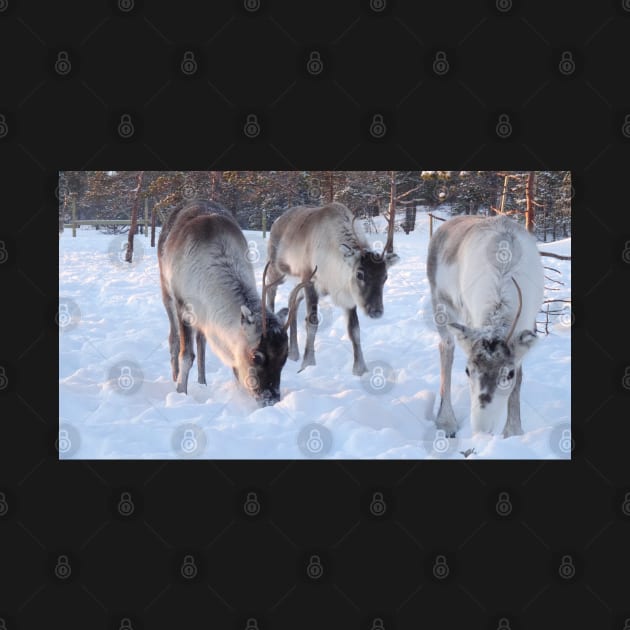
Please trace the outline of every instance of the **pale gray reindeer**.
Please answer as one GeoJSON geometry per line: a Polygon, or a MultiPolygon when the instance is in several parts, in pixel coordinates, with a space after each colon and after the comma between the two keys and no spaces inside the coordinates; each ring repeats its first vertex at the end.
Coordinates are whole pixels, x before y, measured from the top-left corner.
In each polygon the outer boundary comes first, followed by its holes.
{"type": "MultiPolygon", "coordinates": [[[[383,289],[387,276],[387,270],[399,260],[398,254],[387,252],[390,244],[389,240],[382,252],[371,251],[364,233],[356,229],[351,211],[341,203],[333,202],[321,207],[296,207],[288,210],[272,224],[268,249],[269,271],[272,284],[268,293],[268,305],[273,310],[277,286],[288,275],[300,278],[302,283],[307,283],[304,288],[306,307],[306,345],[300,371],[308,366],[315,365],[314,341],[318,325],[318,296],[330,295],[334,304],[345,309],[347,318],[347,330],[354,350],[353,374],[360,375],[367,371],[360,343],[360,332],[357,310],[357,305],[371,318],[380,318],[383,314],[383,289]],[[310,284],[308,280],[314,267],[318,270],[310,284]]],[[[290,317],[291,328],[289,358],[296,361],[299,357],[295,321],[290,317]]]]}
{"type": "Polygon", "coordinates": [[[240,228],[230,212],[215,201],[197,200],[175,209],[169,216],[162,229],[158,244],[158,255],[163,300],[170,323],[169,340],[173,381],[177,382],[177,391],[187,393],[188,375],[194,360],[193,334],[197,340],[198,382],[205,384],[205,340],[224,364],[232,368],[236,379],[262,405],[275,404],[280,398],[280,376],[288,354],[287,326],[291,308],[295,308],[295,300],[301,285],[291,294],[289,306],[277,314],[267,311],[265,295],[268,288],[263,273],[263,300],[258,297],[253,268],[248,259],[248,244],[240,228]]]}
{"type": "Polygon", "coordinates": [[[441,385],[441,402],[436,422],[437,428],[445,431],[447,436],[454,437],[458,427],[451,402],[451,375],[454,352],[453,330],[466,355],[471,399],[471,421],[473,432],[497,433],[504,424],[504,437],[521,434],[520,397],[523,357],[536,341],[535,319],[542,302],[544,290],[544,272],[534,237],[512,219],[505,216],[488,217],[460,216],[445,222],[433,236],[429,244],[427,266],[435,322],[440,335],[441,385]]]}

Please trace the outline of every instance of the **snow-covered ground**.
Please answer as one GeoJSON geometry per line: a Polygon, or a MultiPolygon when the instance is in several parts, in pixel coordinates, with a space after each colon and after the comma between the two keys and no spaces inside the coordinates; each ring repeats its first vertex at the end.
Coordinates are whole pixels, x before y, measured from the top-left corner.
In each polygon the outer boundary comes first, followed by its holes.
{"type": "MultiPolygon", "coordinates": [[[[268,459],[342,458],[379,459],[477,459],[570,459],[571,308],[551,317],[549,331],[525,358],[521,401],[524,435],[505,439],[500,436],[472,435],[469,420],[469,393],[463,352],[457,348],[453,370],[453,404],[460,426],[456,439],[444,439],[430,419],[439,404],[439,358],[425,267],[429,217],[419,212],[414,233],[396,232],[395,247],[402,261],[390,270],[384,293],[385,315],[378,321],[359,314],[363,350],[370,372],[361,378],[352,375],[352,351],[342,310],[332,306],[327,297],[320,301],[321,321],[315,345],[317,364],[298,374],[300,363],[288,361],[282,373],[282,401],[271,407],[260,408],[236,383],[230,368],[221,364],[208,347],[206,358],[207,386],[197,384],[196,364],[190,372],[189,395],[178,394],[170,377],[170,362],[167,344],[168,322],[161,298],[156,250],[143,235],[136,237],[136,261],[131,265],[120,261],[121,246],[127,236],[107,236],[92,229],[66,230],[59,240],[60,342],[60,419],[59,452],[61,458],[98,459],[151,458],[268,459]]],[[[561,272],[546,270],[547,275],[565,284],[548,283],[547,299],[570,298],[571,262],[543,257],[544,264],[561,272]]],[[[266,242],[258,232],[246,232],[259,288],[266,255],[266,242]]],[[[571,239],[539,245],[541,250],[570,255],[571,239]]],[[[276,304],[285,305],[292,281],[279,288],[276,304]]],[[[304,348],[303,303],[298,314],[300,351],[304,348]]],[[[367,235],[382,248],[384,233],[367,235]]]]}

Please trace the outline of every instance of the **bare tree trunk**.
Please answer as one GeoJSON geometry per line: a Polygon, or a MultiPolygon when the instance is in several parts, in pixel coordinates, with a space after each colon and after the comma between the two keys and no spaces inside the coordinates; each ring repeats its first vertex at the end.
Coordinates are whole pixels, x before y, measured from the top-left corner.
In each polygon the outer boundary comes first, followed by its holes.
{"type": "Polygon", "coordinates": [[[535,172],[529,171],[527,177],[525,193],[526,199],[526,228],[530,233],[534,233],[535,223],[535,207],[533,201],[533,191],[535,172]]]}
{"type": "Polygon", "coordinates": [[[59,239],[64,229],[65,215],[66,211],[68,195],[64,193],[63,199],[63,203],[59,211],[59,239]]]}
{"type": "Polygon", "coordinates": [[[333,180],[334,174],[333,170],[328,172],[329,178],[329,200],[328,198],[329,203],[333,201],[334,197],[334,182],[333,180]]]}
{"type": "Polygon", "coordinates": [[[497,215],[496,214],[495,208],[498,207],[500,194],[499,189],[499,183],[497,179],[494,179],[493,182],[492,192],[491,194],[494,201],[494,205],[490,204],[488,215],[491,216],[497,215]]]}
{"type": "Polygon", "coordinates": [[[145,197],[144,204],[144,226],[143,233],[145,237],[147,237],[149,228],[148,213],[149,200],[148,197],[145,197]]]}
{"type": "Polygon", "coordinates": [[[156,211],[155,207],[154,207],[151,212],[151,247],[155,247],[155,240],[156,220],[156,211]]]}
{"type": "Polygon", "coordinates": [[[222,171],[212,171],[210,175],[211,179],[211,195],[213,200],[217,200],[220,198],[222,185],[223,173],[222,171]]]}
{"type": "Polygon", "coordinates": [[[141,191],[142,183],[144,175],[144,171],[139,171],[135,197],[131,212],[131,222],[128,237],[127,253],[126,251],[125,261],[131,263],[133,256],[133,252],[134,236],[137,229],[137,224],[138,208],[141,191]]]}
{"type": "Polygon", "coordinates": [[[507,191],[508,181],[509,176],[505,174],[504,178],[503,189],[502,188],[500,207],[500,213],[503,214],[505,210],[505,203],[507,195],[507,191]]]}
{"type": "Polygon", "coordinates": [[[393,252],[393,243],[395,222],[396,210],[396,171],[390,171],[390,199],[389,210],[388,231],[387,240],[385,248],[385,253],[389,253],[393,252]]]}

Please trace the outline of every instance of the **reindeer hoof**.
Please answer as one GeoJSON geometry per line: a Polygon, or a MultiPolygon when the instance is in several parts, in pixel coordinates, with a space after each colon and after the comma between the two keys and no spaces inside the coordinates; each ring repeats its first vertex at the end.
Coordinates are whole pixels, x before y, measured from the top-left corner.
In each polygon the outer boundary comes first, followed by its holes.
{"type": "Polygon", "coordinates": [[[444,432],[444,437],[447,438],[451,439],[456,437],[456,431],[454,430],[443,430],[444,432]]]}
{"type": "Polygon", "coordinates": [[[440,421],[439,416],[436,425],[436,429],[444,431],[445,437],[450,438],[455,438],[458,429],[456,421],[453,418],[452,420],[440,421]]]}
{"type": "Polygon", "coordinates": [[[353,374],[357,376],[361,376],[362,375],[368,371],[367,367],[364,365],[356,365],[354,366],[353,367],[353,374]]]}
{"type": "Polygon", "coordinates": [[[289,352],[287,358],[293,361],[295,361],[299,360],[300,354],[299,356],[299,352],[295,351],[297,352],[289,352]]]}

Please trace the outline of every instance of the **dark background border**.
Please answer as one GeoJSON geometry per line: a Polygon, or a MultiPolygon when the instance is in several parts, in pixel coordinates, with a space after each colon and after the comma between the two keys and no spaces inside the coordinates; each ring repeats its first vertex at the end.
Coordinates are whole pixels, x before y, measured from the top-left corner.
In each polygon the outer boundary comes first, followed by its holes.
{"type": "Polygon", "coordinates": [[[39,626],[109,628],[199,627],[267,628],[380,628],[443,627],[505,628],[588,627],[623,629],[630,612],[627,596],[630,559],[630,479],[628,459],[628,390],[622,384],[630,359],[625,295],[630,269],[623,256],[630,242],[626,187],[630,141],[623,124],[630,113],[630,4],[626,1],[581,3],[504,0],[428,6],[397,0],[345,3],[268,0],[218,3],[117,1],[36,3],[0,0],[0,177],[3,201],[0,234],[8,255],[0,267],[3,328],[0,361],[8,382],[0,399],[0,616],[8,630],[39,626]],[[57,425],[57,223],[57,170],[84,169],[570,169],[574,175],[573,232],[573,436],[573,462],[265,462],[58,462],[54,443],[57,425]],[[242,499],[254,490],[263,508],[254,519],[243,514],[242,499]],[[248,112],[257,114],[262,134],[250,140],[241,131],[248,112]],[[382,491],[388,508],[381,519],[370,513],[368,498],[382,491]],[[514,510],[502,518],[495,508],[499,492],[509,492],[514,510]],[[381,114],[388,132],[377,140],[368,133],[374,114],[381,114]],[[191,50],[198,65],[194,76],[181,73],[182,53],[191,50]],[[124,518],[117,509],[121,492],[130,492],[136,508],[124,518]],[[122,139],[116,129],[123,113],[133,120],[134,136],[122,139]],[[193,578],[184,578],[180,567],[188,554],[198,568],[193,578]],[[323,575],[310,580],[305,567],[318,555],[323,575]],[[496,133],[498,118],[507,115],[512,128],[506,139],[496,133]],[[433,71],[438,51],[446,52],[447,73],[433,71]],[[314,50],[323,64],[316,76],[307,71],[314,50]],[[449,568],[446,576],[433,570],[439,555],[449,568]],[[61,51],[71,66],[55,70],[61,51]],[[63,555],[71,571],[56,571],[63,555]]]}

